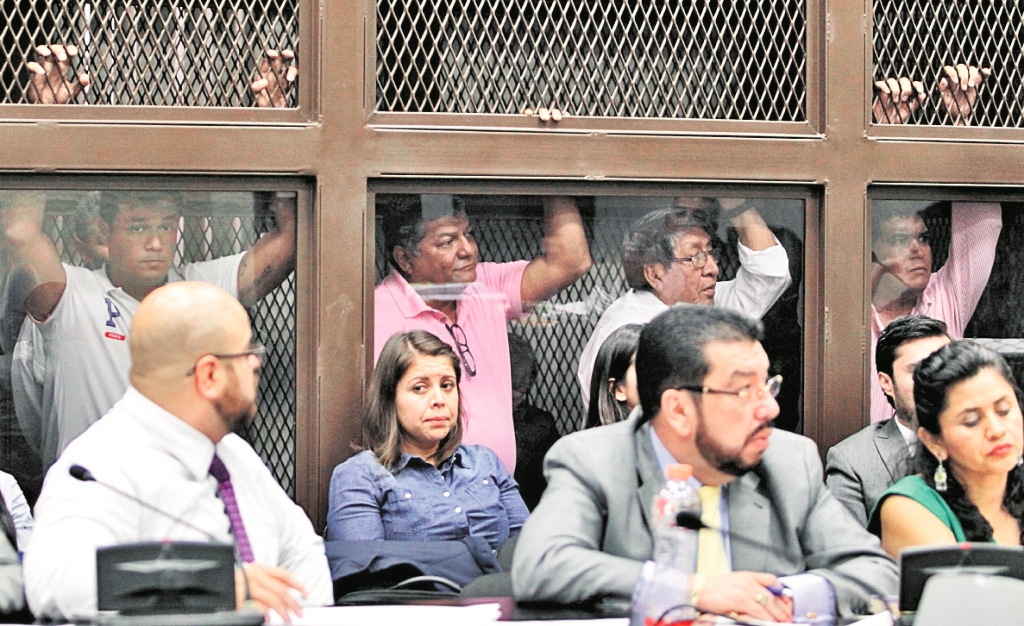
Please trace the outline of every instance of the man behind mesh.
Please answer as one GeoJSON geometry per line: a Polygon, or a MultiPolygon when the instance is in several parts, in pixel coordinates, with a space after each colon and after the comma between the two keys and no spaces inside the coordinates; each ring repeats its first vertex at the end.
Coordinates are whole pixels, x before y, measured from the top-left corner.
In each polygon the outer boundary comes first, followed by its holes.
{"type": "Polygon", "coordinates": [[[612,303],[604,312],[580,357],[578,375],[585,417],[589,407],[591,378],[597,354],[605,340],[618,328],[631,323],[644,324],[676,303],[713,305],[733,310],[755,318],[762,317],[791,283],[787,253],[749,200],[678,197],[673,208],[652,211],[637,220],[623,240],[623,259],[629,291],[612,303]],[[713,247],[719,203],[739,234],[738,250],[740,267],[735,280],[718,282],[720,250],[713,247]]]}
{"type": "Polygon", "coordinates": [[[504,263],[478,263],[478,248],[463,199],[453,195],[424,195],[381,196],[377,202],[382,219],[386,251],[392,270],[375,289],[374,351],[375,360],[392,334],[416,329],[429,331],[451,345],[464,365],[460,396],[467,419],[464,442],[484,445],[495,451],[509,472],[516,472],[516,445],[513,417],[512,386],[507,323],[530,312],[537,303],[550,298],[582,276],[592,264],[581,218],[574,200],[564,197],[543,197],[545,223],[542,253],[533,259],[504,263]]]}
{"type": "Polygon", "coordinates": [[[174,266],[183,199],[178,192],[105,191],[101,194],[99,211],[110,258],[96,271],[63,263],[57,249],[42,228],[46,195],[33,192],[0,192],[0,224],[3,228],[1,242],[13,264],[19,264],[28,269],[26,309],[28,315],[15,348],[12,379],[15,407],[30,444],[39,451],[45,471],[71,441],[105,413],[127,389],[130,360],[127,343],[132,318],[142,298],[169,281],[196,280],[217,285],[250,307],[279,285],[295,267],[295,195],[281,194],[274,201],[276,225],[247,252],[208,261],[174,266]],[[42,396],[32,395],[35,377],[42,380],[42,396]],[[18,373],[25,373],[26,380],[17,380],[18,373]]]}

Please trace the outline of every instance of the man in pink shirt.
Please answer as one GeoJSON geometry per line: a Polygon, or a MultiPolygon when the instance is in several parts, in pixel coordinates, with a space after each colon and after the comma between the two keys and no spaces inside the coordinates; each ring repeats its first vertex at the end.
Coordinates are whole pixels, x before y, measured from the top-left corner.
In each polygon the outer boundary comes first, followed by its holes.
{"type": "MultiPolygon", "coordinates": [[[[872,214],[871,333],[870,415],[872,424],[893,417],[893,409],[878,383],[874,352],[881,330],[896,318],[913,313],[944,321],[951,339],[961,339],[988,282],[1002,225],[1001,206],[997,203],[952,203],[951,232],[947,262],[938,270],[932,273],[932,253],[928,231],[918,206],[902,201],[875,201],[872,214]]],[[[936,87],[952,125],[970,125],[972,109],[977,97],[977,89],[991,72],[987,69],[960,64],[945,67],[936,87]]],[[[890,80],[876,82],[878,94],[873,111],[875,123],[906,123],[927,96],[923,84],[904,78],[890,80]]]]}
{"type": "Polygon", "coordinates": [[[881,330],[898,317],[911,314],[923,315],[946,322],[950,338],[960,339],[986,287],[994,262],[996,247],[1002,225],[1001,206],[997,203],[952,203],[951,236],[947,261],[937,272],[932,272],[932,255],[927,228],[920,214],[898,209],[899,202],[876,202],[873,214],[873,240],[871,330],[871,423],[893,417],[893,410],[877,381],[874,351],[881,330]]]}
{"type": "Polygon", "coordinates": [[[515,469],[516,452],[512,412],[512,383],[506,323],[529,313],[537,303],[548,299],[583,275],[592,265],[580,215],[573,200],[563,197],[544,197],[545,231],[541,255],[531,260],[506,263],[478,263],[478,248],[461,198],[448,195],[425,195],[417,196],[397,196],[396,202],[383,202],[383,231],[391,272],[374,290],[374,359],[393,333],[417,329],[427,330],[453,346],[462,364],[460,398],[467,421],[463,442],[486,445],[496,452],[511,474],[515,469]]]}

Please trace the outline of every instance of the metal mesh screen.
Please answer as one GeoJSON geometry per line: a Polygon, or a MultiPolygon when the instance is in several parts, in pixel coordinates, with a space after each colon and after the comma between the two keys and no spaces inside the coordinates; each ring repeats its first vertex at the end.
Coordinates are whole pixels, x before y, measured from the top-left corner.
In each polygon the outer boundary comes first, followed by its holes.
{"type": "Polygon", "coordinates": [[[264,49],[296,49],[298,32],[298,0],[175,0],[92,2],[81,0],[55,2],[32,0],[1,0],[0,21],[0,103],[24,103],[29,75],[25,67],[36,45],[51,44],[75,44],[80,52],[72,61],[73,75],[89,73],[91,85],[73,98],[75,103],[122,105],[230,107],[250,106],[254,101],[248,84],[257,76],[264,49]]]}
{"type": "MultiPolygon", "coordinates": [[[[288,494],[294,497],[295,489],[296,412],[295,401],[295,276],[293,272],[279,287],[250,309],[254,340],[260,341],[268,349],[260,380],[259,410],[252,424],[236,431],[250,442],[288,494]]],[[[208,260],[248,250],[260,235],[273,227],[273,212],[260,193],[190,193],[186,200],[175,260],[176,264],[208,260]]],[[[38,489],[40,462],[24,441],[13,408],[9,386],[0,393],[0,468],[16,476],[28,495],[38,489]]],[[[43,228],[55,243],[64,263],[82,265],[74,241],[77,206],[84,195],[80,192],[57,192],[49,194],[43,228]]]]}
{"type": "MultiPolygon", "coordinates": [[[[628,289],[621,261],[622,237],[635,219],[656,205],[657,199],[636,200],[635,209],[625,211],[605,210],[599,216],[587,199],[578,199],[594,265],[585,275],[551,299],[537,305],[529,316],[509,324],[509,332],[524,338],[532,347],[538,363],[538,375],[529,397],[531,403],[553,414],[560,433],[565,434],[580,429],[583,417],[577,371],[579,357],[605,308],[628,289]]],[[[784,374],[786,381],[779,399],[783,411],[778,421],[779,426],[792,430],[799,428],[802,390],[802,318],[800,300],[803,259],[803,223],[801,215],[792,228],[771,226],[789,253],[793,285],[763,318],[766,328],[765,347],[777,372],[784,374]]],[[[480,261],[503,262],[534,258],[540,255],[543,236],[543,212],[540,199],[502,196],[463,196],[478,246],[480,261]]],[[[719,280],[733,279],[739,267],[735,230],[722,231],[728,241],[721,244],[724,252],[719,280]]],[[[376,282],[380,282],[390,269],[386,257],[380,218],[378,214],[376,233],[376,282]]]]}
{"type": "Polygon", "coordinates": [[[553,104],[574,115],[637,118],[688,118],[778,121],[806,120],[806,9],[803,0],[703,0],[696,2],[566,2],[543,5],[519,0],[489,0],[474,2],[454,0],[377,0],[377,107],[378,111],[516,114],[524,107],[553,104]]]}
{"type": "Polygon", "coordinates": [[[873,23],[874,81],[903,76],[924,82],[927,95],[924,104],[907,123],[922,125],[951,124],[935,88],[945,65],[964,63],[992,69],[992,75],[982,84],[974,109],[972,125],[1019,128],[1024,123],[1022,92],[1022,71],[1019,61],[1023,49],[1020,30],[1024,9],[1018,2],[1005,0],[954,2],[905,2],[898,0],[886,0],[873,3],[873,23]]]}
{"type": "MultiPolygon", "coordinates": [[[[1003,227],[996,245],[995,258],[989,279],[964,331],[964,337],[972,339],[998,352],[1007,360],[1019,384],[1024,384],[1024,312],[1019,305],[1024,299],[1024,227],[1024,204],[1017,202],[1003,202],[1002,207],[1003,227]]],[[[920,212],[930,236],[932,256],[932,271],[936,272],[947,263],[951,238],[951,201],[934,202],[920,212]]],[[[912,204],[930,204],[908,200],[912,204]]]]}

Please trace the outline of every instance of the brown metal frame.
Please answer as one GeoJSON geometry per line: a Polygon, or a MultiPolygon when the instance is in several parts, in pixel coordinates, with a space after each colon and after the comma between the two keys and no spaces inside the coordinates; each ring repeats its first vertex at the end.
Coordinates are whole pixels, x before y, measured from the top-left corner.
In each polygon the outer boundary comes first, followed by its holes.
{"type": "MultiPolygon", "coordinates": [[[[320,58],[313,53],[316,48],[314,29],[320,25],[317,0],[297,0],[299,29],[296,59],[299,72],[296,89],[297,108],[285,109],[149,106],[5,104],[0,106],[0,122],[47,120],[69,123],[110,122],[120,124],[131,123],[150,124],[154,123],[191,125],[207,123],[251,124],[256,125],[300,124],[315,120],[319,113],[315,106],[319,99],[315,97],[319,84],[320,58]]],[[[239,80],[247,80],[247,76],[240,75],[239,80]]]]}
{"type": "Polygon", "coordinates": [[[328,484],[332,467],[347,456],[358,429],[358,410],[370,362],[374,260],[372,190],[406,188],[542,193],[546,190],[580,194],[645,193],[697,184],[719,192],[721,182],[737,185],[736,192],[756,196],[771,188],[807,199],[805,310],[805,431],[823,449],[867,423],[867,352],[868,191],[884,194],[907,185],[965,195],[980,187],[1010,197],[1005,186],[1024,185],[1024,139],[1019,130],[879,127],[870,124],[870,1],[808,0],[808,123],[780,124],[580,118],[546,126],[533,118],[510,116],[417,116],[373,113],[375,13],[372,0],[301,0],[300,109],[288,111],[0,105],[0,181],[7,186],[13,175],[41,173],[38,184],[51,187],[68,174],[103,173],[112,184],[124,184],[138,174],[177,174],[199,182],[230,183],[248,189],[316,181],[311,198],[304,194],[299,249],[299,421],[297,499],[321,528],[326,516],[328,484]]]}

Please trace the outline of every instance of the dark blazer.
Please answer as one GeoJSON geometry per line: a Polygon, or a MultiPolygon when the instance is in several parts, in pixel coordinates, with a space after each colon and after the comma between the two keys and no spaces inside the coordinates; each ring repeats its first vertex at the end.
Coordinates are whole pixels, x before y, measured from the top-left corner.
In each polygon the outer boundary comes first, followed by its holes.
{"type": "Polygon", "coordinates": [[[894,418],[870,425],[832,447],[827,454],[825,481],[830,491],[853,515],[862,526],[866,526],[869,516],[882,492],[901,478],[911,473],[911,452],[906,444],[894,418]]]}
{"type": "MultiPolygon", "coordinates": [[[[629,598],[643,562],[651,558],[653,550],[650,509],[663,478],[650,441],[649,423],[637,428],[638,410],[626,421],[565,436],[553,446],[544,463],[549,486],[540,503],[523,528],[513,559],[512,578],[516,598],[522,600],[580,602],[607,596],[629,598]]],[[[728,485],[730,530],[755,542],[776,546],[780,554],[774,554],[742,541],[731,541],[733,569],[788,575],[806,571],[821,575],[834,585],[839,613],[846,616],[866,607],[871,593],[883,596],[896,594],[898,568],[880,548],[878,541],[848,515],[823,484],[821,464],[815,444],[803,437],[775,430],[759,467],[728,485]]]]}

